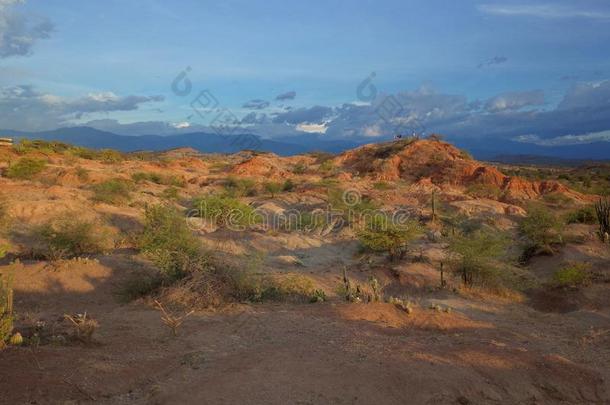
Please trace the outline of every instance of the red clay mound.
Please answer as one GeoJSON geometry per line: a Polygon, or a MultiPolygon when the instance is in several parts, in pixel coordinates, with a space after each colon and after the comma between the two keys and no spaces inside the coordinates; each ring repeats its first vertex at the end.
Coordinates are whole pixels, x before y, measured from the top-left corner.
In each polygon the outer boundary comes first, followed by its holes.
{"type": "Polygon", "coordinates": [[[250,177],[282,178],[287,177],[288,173],[278,156],[274,154],[267,154],[263,155],[256,155],[239,164],[235,165],[231,171],[233,174],[250,177]]]}
{"type": "Polygon", "coordinates": [[[499,189],[506,200],[517,200],[534,199],[549,193],[559,193],[576,200],[585,200],[586,197],[554,181],[531,182],[521,178],[506,176],[496,168],[474,160],[465,152],[445,142],[433,140],[412,140],[408,139],[380,144],[370,144],[344,153],[335,158],[335,164],[356,175],[367,176],[377,180],[391,180],[405,179],[417,184],[434,185],[454,185],[466,187],[474,184],[478,184],[499,189]]]}

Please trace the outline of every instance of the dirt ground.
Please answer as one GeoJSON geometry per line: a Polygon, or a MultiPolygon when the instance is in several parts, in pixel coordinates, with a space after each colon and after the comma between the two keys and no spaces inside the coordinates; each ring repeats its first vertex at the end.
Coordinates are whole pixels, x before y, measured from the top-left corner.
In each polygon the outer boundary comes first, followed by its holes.
{"type": "Polygon", "coordinates": [[[410,315],[390,304],[345,304],[336,299],[316,304],[281,304],[235,305],[213,312],[199,312],[187,318],[175,338],[161,322],[159,312],[146,302],[121,303],[116,293],[124,278],[141,264],[127,251],[88,261],[68,262],[56,269],[39,262],[25,263],[15,280],[15,305],[20,308],[22,322],[39,322],[60,327],[63,314],[86,311],[101,323],[93,343],[10,348],[0,352],[0,402],[7,404],[103,403],[170,404],[202,403],[341,404],[400,403],[429,404],[610,403],[610,321],[608,311],[584,310],[566,313],[536,311],[525,303],[493,302],[445,291],[414,295],[417,304],[410,315]],[[430,303],[453,309],[449,313],[429,309],[430,303]]]}
{"type": "MultiPolygon", "coordinates": [[[[444,249],[441,243],[427,236],[413,244],[410,258],[394,264],[381,255],[361,255],[355,236],[327,229],[317,232],[200,230],[195,233],[207,249],[224,258],[257,262],[258,271],[278,276],[293,275],[307,276],[329,299],[319,303],[231,304],[212,311],[198,311],[187,317],[173,337],[150,298],[127,302],[120,293],[132,275],[150,270],[151,264],[136,251],[130,239],[142,226],[143,208],[148,204],[160,203],[165,186],[148,181],[136,185],[129,204],[115,205],[92,202],[91,184],[144,171],[175,175],[185,181],[174,204],[186,211],[193,196],[221,190],[229,173],[257,174],[259,181],[291,175],[300,188],[272,198],[262,193],[242,200],[267,212],[306,208],[310,210],[326,205],[323,177],[312,169],[302,175],[290,174],[292,164],[306,158],[259,157],[246,160],[239,155],[187,158],[155,162],[128,160],[115,164],[51,155],[46,171],[33,180],[0,179],[14,224],[7,254],[0,262],[0,272],[16,257],[22,258],[14,274],[15,330],[32,337],[39,330],[49,335],[44,343],[8,347],[0,351],[0,404],[529,404],[610,404],[610,249],[596,239],[594,226],[580,225],[567,229],[571,239],[553,256],[535,257],[526,268],[511,267],[535,287],[521,289],[513,296],[491,296],[484,292],[459,289],[459,280],[440,290],[438,265],[444,249]],[[102,221],[117,231],[116,248],[108,254],[53,263],[34,259],[27,230],[61,212],[102,221]],[[385,296],[406,297],[413,303],[411,314],[389,303],[346,303],[334,292],[341,283],[343,268],[349,269],[350,279],[365,285],[372,275],[379,281],[385,296]],[[588,262],[597,275],[595,283],[581,289],[551,289],[545,284],[559,267],[570,261],[588,262]],[[63,315],[85,313],[99,322],[92,344],[64,340],[72,332],[63,315]],[[89,170],[89,180],[78,180],[77,166],[89,170]]],[[[468,196],[462,186],[437,187],[429,178],[413,183],[399,181],[376,189],[372,179],[351,178],[341,171],[334,179],[348,184],[390,209],[409,207],[421,218],[430,217],[430,193],[439,188],[438,197],[469,218],[482,215],[500,229],[513,230],[524,209],[516,205],[468,196]]],[[[442,162],[458,162],[467,169],[477,166],[449,150],[453,155],[442,162]]],[[[543,186],[520,183],[526,191],[543,186]]],[[[185,309],[171,308],[178,315],[185,309]]]]}

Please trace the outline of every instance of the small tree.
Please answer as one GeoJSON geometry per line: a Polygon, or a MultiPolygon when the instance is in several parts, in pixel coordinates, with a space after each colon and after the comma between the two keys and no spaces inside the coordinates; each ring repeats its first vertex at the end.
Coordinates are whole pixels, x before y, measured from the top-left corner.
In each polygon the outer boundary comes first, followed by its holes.
{"type": "Polygon", "coordinates": [[[383,219],[377,219],[368,223],[358,234],[359,242],[366,248],[375,252],[385,252],[389,254],[390,260],[401,259],[405,256],[409,243],[421,235],[422,229],[420,225],[417,221],[411,220],[404,224],[394,224],[385,218],[383,219]]]}
{"type": "Polygon", "coordinates": [[[449,248],[452,254],[451,260],[454,271],[458,273],[462,279],[463,283],[468,286],[475,284],[484,284],[490,281],[496,272],[496,269],[493,261],[505,253],[507,244],[504,236],[490,230],[478,230],[468,234],[455,236],[450,239],[449,248]]]}
{"type": "Polygon", "coordinates": [[[277,182],[265,182],[264,185],[265,190],[270,193],[272,199],[273,198],[274,198],[276,194],[280,192],[282,189],[282,184],[277,182]]]}
{"type": "Polygon", "coordinates": [[[562,238],[563,222],[549,210],[542,206],[537,205],[529,207],[527,215],[520,224],[519,228],[521,233],[529,239],[530,245],[529,249],[537,250],[542,249],[547,251],[553,253],[552,243],[562,243],[562,238]]]}

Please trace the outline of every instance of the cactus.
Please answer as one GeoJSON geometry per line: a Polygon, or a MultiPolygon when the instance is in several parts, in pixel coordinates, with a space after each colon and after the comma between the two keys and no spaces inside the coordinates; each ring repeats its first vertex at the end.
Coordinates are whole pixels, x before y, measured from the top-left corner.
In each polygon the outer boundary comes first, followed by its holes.
{"type": "Polygon", "coordinates": [[[432,198],[431,202],[432,210],[432,221],[434,222],[436,219],[436,190],[435,190],[433,191],[432,192],[432,198]]]}
{"type": "Polygon", "coordinates": [[[598,236],[602,242],[609,242],[608,238],[610,234],[610,199],[603,199],[599,198],[601,199],[596,203],[595,208],[599,226],[598,236]]]}
{"type": "Polygon", "coordinates": [[[9,277],[0,275],[0,347],[10,338],[13,327],[13,293],[11,280],[9,277]]]}

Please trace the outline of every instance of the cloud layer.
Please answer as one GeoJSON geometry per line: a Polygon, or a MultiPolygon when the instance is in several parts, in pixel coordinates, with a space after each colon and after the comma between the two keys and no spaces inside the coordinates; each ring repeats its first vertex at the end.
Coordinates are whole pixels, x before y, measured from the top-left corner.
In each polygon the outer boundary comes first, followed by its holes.
{"type": "Polygon", "coordinates": [[[136,110],[141,104],[145,103],[162,101],[164,96],[137,96],[133,95],[119,96],[111,92],[101,93],[93,93],[86,96],[74,99],[68,99],[54,95],[37,91],[34,87],[27,85],[20,85],[0,89],[0,128],[7,129],[32,130],[42,130],[55,128],[59,126],[68,124],[71,120],[82,118],[85,114],[136,110]]]}
{"type": "Polygon", "coordinates": [[[34,44],[39,40],[44,39],[49,37],[54,28],[52,23],[48,20],[43,18],[34,19],[30,17],[20,14],[14,11],[14,6],[24,1],[18,0],[0,0],[0,58],[7,58],[13,56],[26,56],[31,54],[34,44]]]}

